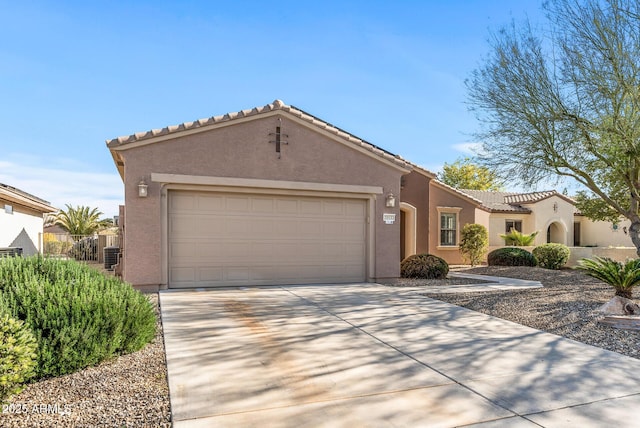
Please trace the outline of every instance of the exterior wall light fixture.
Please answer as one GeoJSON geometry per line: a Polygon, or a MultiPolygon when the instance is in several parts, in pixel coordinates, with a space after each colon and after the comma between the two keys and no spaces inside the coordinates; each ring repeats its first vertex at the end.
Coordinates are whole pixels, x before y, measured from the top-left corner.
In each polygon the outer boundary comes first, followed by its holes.
{"type": "Polygon", "coordinates": [[[385,206],[389,208],[392,208],[396,206],[396,198],[394,194],[390,191],[386,196],[385,201],[385,206]]]}
{"type": "Polygon", "coordinates": [[[148,195],[148,186],[145,182],[143,178],[138,185],[138,196],[142,198],[146,198],[148,195]]]}

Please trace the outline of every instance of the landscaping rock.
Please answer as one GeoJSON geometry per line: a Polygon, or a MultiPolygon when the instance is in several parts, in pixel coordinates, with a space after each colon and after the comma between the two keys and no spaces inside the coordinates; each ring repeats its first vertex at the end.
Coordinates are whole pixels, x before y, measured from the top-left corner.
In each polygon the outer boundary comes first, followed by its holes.
{"type": "Polygon", "coordinates": [[[635,315],[640,314],[640,306],[633,301],[629,299],[620,296],[616,296],[596,310],[596,311],[607,315],[635,315]]]}

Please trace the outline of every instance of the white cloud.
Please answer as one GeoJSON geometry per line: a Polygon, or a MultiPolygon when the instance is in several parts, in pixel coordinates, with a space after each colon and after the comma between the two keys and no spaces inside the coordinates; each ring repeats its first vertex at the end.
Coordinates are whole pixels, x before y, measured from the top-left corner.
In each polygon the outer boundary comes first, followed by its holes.
{"type": "Polygon", "coordinates": [[[35,157],[30,156],[9,161],[0,161],[0,183],[12,186],[48,201],[55,207],[64,208],[65,204],[97,207],[107,218],[118,214],[118,206],[124,203],[124,195],[123,184],[117,172],[111,173],[96,173],[82,170],[78,167],[74,167],[72,162],[68,162],[64,169],[46,165],[35,157]]]}
{"type": "Polygon", "coordinates": [[[475,143],[468,142],[464,143],[455,144],[452,146],[455,151],[461,152],[468,155],[476,155],[482,152],[482,143],[475,143]]]}

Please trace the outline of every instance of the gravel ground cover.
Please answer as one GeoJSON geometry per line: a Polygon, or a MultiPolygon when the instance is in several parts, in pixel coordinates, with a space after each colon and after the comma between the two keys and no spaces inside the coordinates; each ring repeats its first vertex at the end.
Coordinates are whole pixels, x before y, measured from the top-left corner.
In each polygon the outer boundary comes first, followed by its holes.
{"type": "MultiPolygon", "coordinates": [[[[0,414],[0,427],[171,427],[171,422],[162,327],[159,321],[156,339],[142,350],[69,375],[33,383],[20,394],[13,397],[0,414]]],[[[488,267],[484,266],[462,270],[469,273],[542,281],[545,288],[521,291],[506,291],[471,293],[425,293],[426,296],[461,306],[636,358],[640,358],[640,332],[616,329],[598,324],[600,316],[592,312],[613,297],[614,293],[611,287],[578,271],[567,269],[556,271],[526,267],[488,267]]],[[[450,278],[443,280],[401,280],[389,285],[400,286],[430,286],[477,283],[477,281],[459,278],[450,278]]],[[[158,294],[149,294],[150,298],[157,308],[158,294]]]]}
{"type": "MultiPolygon", "coordinates": [[[[484,266],[461,270],[467,273],[540,281],[545,288],[516,291],[501,291],[474,293],[425,293],[426,296],[501,318],[581,342],[640,359],[640,331],[617,329],[597,323],[603,315],[593,312],[615,295],[612,287],[577,270],[570,269],[554,270],[526,267],[510,267],[484,266]]],[[[438,281],[430,280],[409,280],[412,286],[420,285],[431,286],[438,285],[438,281]]],[[[638,300],[638,291],[634,291],[634,299],[638,300]]]]}
{"type": "MultiPolygon", "coordinates": [[[[29,385],[20,394],[13,396],[9,403],[4,405],[0,414],[0,427],[171,427],[170,414],[169,394],[166,375],[166,365],[161,324],[158,320],[158,329],[154,341],[141,350],[68,375],[44,380],[29,385]]],[[[157,309],[158,297],[156,293],[148,295],[157,309]]]]}

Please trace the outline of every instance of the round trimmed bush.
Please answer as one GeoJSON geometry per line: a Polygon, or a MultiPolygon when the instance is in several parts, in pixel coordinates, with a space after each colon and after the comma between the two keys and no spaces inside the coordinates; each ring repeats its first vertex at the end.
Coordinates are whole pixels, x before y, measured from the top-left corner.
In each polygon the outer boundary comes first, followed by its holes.
{"type": "Polygon", "coordinates": [[[19,392],[23,389],[23,384],[33,377],[35,373],[37,352],[37,342],[28,326],[21,321],[13,318],[0,307],[0,403],[4,403],[12,395],[19,392]]]}
{"type": "Polygon", "coordinates": [[[489,266],[537,266],[537,261],[533,254],[519,247],[504,247],[495,250],[489,253],[487,259],[489,266]]]}
{"type": "Polygon", "coordinates": [[[538,266],[548,269],[552,269],[557,270],[566,264],[570,255],[570,249],[565,245],[557,243],[548,243],[539,246],[533,249],[532,253],[535,257],[538,263],[538,266]]]}
{"type": "Polygon", "coordinates": [[[449,267],[446,261],[441,258],[434,255],[426,254],[417,254],[405,258],[401,263],[401,276],[404,278],[439,279],[445,279],[449,271],[449,267]]]}

